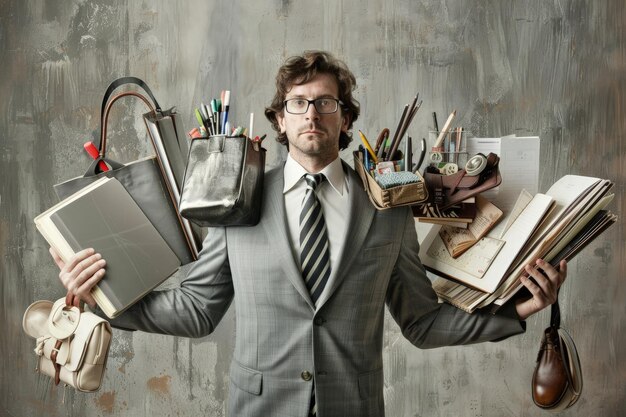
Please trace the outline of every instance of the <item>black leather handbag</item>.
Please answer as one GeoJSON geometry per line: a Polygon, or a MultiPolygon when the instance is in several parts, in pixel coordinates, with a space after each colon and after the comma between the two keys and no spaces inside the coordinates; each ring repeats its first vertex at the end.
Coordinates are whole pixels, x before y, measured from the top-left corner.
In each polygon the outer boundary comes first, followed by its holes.
{"type": "Polygon", "coordinates": [[[199,226],[254,226],[260,221],[265,161],[265,149],[245,136],[237,136],[215,135],[215,136],[195,138],[191,142],[179,208],[181,215],[199,226]]]}

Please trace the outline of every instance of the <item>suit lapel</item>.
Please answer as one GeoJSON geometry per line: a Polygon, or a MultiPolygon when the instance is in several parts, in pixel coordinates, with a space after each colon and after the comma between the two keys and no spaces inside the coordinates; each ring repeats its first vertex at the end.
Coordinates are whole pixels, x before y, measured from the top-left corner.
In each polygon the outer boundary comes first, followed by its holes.
{"type": "Polygon", "coordinates": [[[296,264],[290,244],[283,192],[284,180],[283,164],[281,166],[268,172],[265,177],[264,187],[267,188],[264,196],[266,200],[262,223],[266,231],[269,241],[273,242],[280,258],[280,263],[287,277],[313,310],[315,309],[308,290],[303,280],[299,266],[296,264]]]}
{"type": "Polygon", "coordinates": [[[333,269],[325,288],[318,301],[318,311],[323,305],[330,298],[345,276],[357,256],[360,252],[366,238],[376,210],[370,202],[364,189],[361,180],[352,168],[342,161],[348,180],[350,203],[349,223],[345,241],[340,255],[338,268],[333,269]]]}

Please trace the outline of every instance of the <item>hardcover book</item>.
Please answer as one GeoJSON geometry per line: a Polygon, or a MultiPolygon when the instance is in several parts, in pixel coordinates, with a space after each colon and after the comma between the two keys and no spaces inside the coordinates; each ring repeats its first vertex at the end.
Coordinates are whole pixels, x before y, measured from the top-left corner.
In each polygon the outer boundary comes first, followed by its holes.
{"type": "Polygon", "coordinates": [[[175,272],[180,265],[180,261],[119,181],[114,178],[102,178],[67,198],[35,218],[36,227],[49,244],[57,251],[64,262],[68,262],[75,253],[86,248],[93,248],[107,261],[105,277],[92,289],[92,294],[99,306],[108,317],[113,318],[153,289],[175,272]]]}

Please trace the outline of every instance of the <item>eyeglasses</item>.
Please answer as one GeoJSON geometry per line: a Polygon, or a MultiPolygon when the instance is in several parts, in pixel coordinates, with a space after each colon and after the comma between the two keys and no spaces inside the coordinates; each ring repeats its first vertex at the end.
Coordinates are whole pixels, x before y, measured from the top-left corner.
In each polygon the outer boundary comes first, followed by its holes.
{"type": "Polygon", "coordinates": [[[291,114],[306,114],[310,106],[312,103],[319,114],[331,114],[336,112],[339,108],[339,104],[344,105],[340,100],[332,98],[320,98],[312,100],[308,100],[303,98],[292,98],[294,99],[284,100],[284,106],[286,111],[291,114]]]}

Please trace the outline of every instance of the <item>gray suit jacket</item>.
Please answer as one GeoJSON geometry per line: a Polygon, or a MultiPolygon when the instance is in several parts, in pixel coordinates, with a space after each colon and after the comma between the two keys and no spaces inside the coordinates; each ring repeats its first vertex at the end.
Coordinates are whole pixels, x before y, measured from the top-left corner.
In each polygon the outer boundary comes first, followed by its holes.
{"type": "Polygon", "coordinates": [[[333,272],[315,310],[291,251],[284,206],[282,166],[266,173],[261,222],[257,226],[248,228],[211,228],[205,240],[200,258],[191,268],[179,289],[153,292],[113,322],[118,327],[189,337],[200,337],[212,333],[234,298],[236,306],[236,345],[230,372],[229,414],[236,417],[255,416],[306,416],[314,380],[319,416],[384,416],[382,354],[385,303],[406,338],[416,346],[423,348],[497,340],[523,331],[523,325],[514,314],[491,315],[478,313],[470,315],[446,304],[438,304],[436,296],[418,258],[418,246],[413,217],[407,207],[377,212],[370,203],[357,174],[344,163],[347,172],[351,203],[347,240],[339,266],[333,272]]]}

